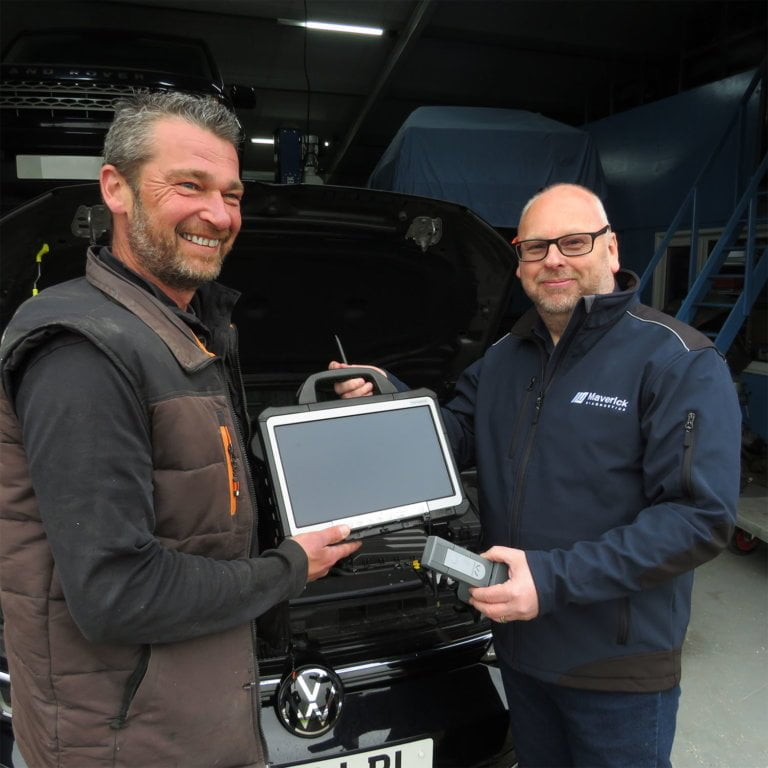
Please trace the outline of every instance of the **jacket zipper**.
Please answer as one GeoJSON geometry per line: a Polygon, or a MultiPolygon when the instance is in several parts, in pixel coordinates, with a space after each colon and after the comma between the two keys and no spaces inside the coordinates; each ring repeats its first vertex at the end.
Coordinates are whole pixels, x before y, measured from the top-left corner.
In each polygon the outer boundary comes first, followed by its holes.
{"type": "Polygon", "coordinates": [[[108,723],[112,730],[119,730],[125,727],[127,723],[128,712],[140,685],[146,674],[151,654],[151,645],[143,645],[138,664],[127,680],[119,713],[108,723]]]}
{"type": "Polygon", "coordinates": [[[533,390],[537,380],[537,376],[532,376],[528,384],[525,389],[524,401],[516,418],[512,430],[512,438],[510,444],[508,455],[510,459],[514,457],[515,448],[517,444],[517,438],[518,434],[521,430],[518,428],[522,419],[522,415],[526,412],[528,401],[530,394],[533,390]]]}
{"type": "Polygon", "coordinates": [[[682,469],[682,488],[689,498],[694,499],[692,473],[693,453],[695,433],[695,427],[696,413],[690,410],[687,414],[684,426],[683,454],[682,469]]]}
{"type": "Polygon", "coordinates": [[[510,516],[510,546],[519,546],[520,517],[519,509],[527,466],[534,442],[540,411],[542,407],[544,396],[543,392],[538,393],[535,404],[535,409],[523,456],[519,466],[516,478],[515,494],[511,506],[512,513],[510,516]]]}
{"type": "MultiPolygon", "coordinates": [[[[250,691],[255,730],[259,738],[263,757],[265,764],[269,765],[268,747],[261,721],[261,702],[259,681],[260,677],[257,652],[256,620],[252,619],[250,623],[252,654],[255,676],[255,680],[247,683],[242,687],[250,691]]],[[[253,512],[252,521],[248,537],[248,557],[253,557],[259,553],[254,552],[255,537],[254,533],[258,526],[258,508],[255,490],[250,473],[246,469],[245,474],[253,512]]],[[[240,388],[244,412],[243,416],[247,417],[245,394],[241,370],[239,366],[239,357],[235,348],[233,356],[234,360],[232,367],[236,385],[240,388]]],[[[227,377],[224,363],[221,359],[222,370],[227,401],[230,411],[237,416],[227,384],[227,377]]],[[[246,447],[244,443],[242,434],[239,430],[236,436],[241,455],[247,457],[246,447]]],[[[245,424],[242,429],[247,429],[245,424]]]]}
{"type": "Polygon", "coordinates": [[[241,370],[238,335],[236,328],[233,323],[230,327],[232,341],[231,348],[233,360],[232,366],[234,377],[233,386],[237,387],[246,419],[240,426],[246,444],[250,444],[251,432],[251,426],[248,418],[247,405],[247,399],[241,370]]]}
{"type": "Polygon", "coordinates": [[[223,414],[219,412],[219,430],[224,450],[230,493],[230,499],[229,512],[230,516],[235,516],[237,509],[237,505],[240,494],[240,483],[238,477],[238,463],[234,448],[230,431],[225,423],[223,414]]]}
{"type": "Polygon", "coordinates": [[[619,625],[617,637],[617,643],[620,645],[626,645],[628,641],[630,620],[630,601],[629,597],[623,597],[619,603],[619,625]]]}
{"type": "MultiPolygon", "coordinates": [[[[538,418],[543,402],[543,390],[540,390],[536,397],[535,408],[523,454],[516,475],[515,492],[510,509],[510,517],[509,542],[510,546],[517,546],[519,542],[519,532],[520,522],[519,507],[522,494],[523,481],[526,471],[528,461],[533,446],[538,418]]],[[[544,350],[539,346],[541,357],[541,373],[539,381],[543,383],[546,365],[546,356],[544,350]]],[[[536,377],[531,377],[527,390],[532,391],[536,383],[536,377]]],[[[527,397],[524,406],[528,403],[527,397]]]]}
{"type": "MultiPolygon", "coordinates": [[[[536,342],[540,352],[541,362],[541,371],[539,379],[539,390],[536,397],[534,411],[525,451],[518,470],[515,496],[512,503],[510,519],[515,521],[515,537],[510,539],[511,545],[515,546],[519,539],[519,519],[518,508],[522,492],[522,481],[525,474],[529,457],[533,446],[536,428],[543,406],[546,393],[553,381],[561,360],[564,356],[564,350],[569,346],[570,338],[567,343],[560,342],[549,360],[550,364],[554,358],[556,362],[547,376],[547,354],[541,341],[536,342]]],[[[532,377],[526,391],[531,391],[536,383],[536,377],[532,377]]]]}
{"type": "MultiPolygon", "coordinates": [[[[522,496],[522,490],[528,463],[534,442],[538,423],[546,392],[554,379],[559,364],[569,343],[563,344],[562,340],[555,349],[555,353],[548,360],[546,351],[541,341],[536,342],[540,352],[541,370],[539,390],[535,402],[535,407],[530,429],[524,453],[516,475],[515,494],[511,504],[510,525],[510,546],[519,546],[521,521],[519,508],[522,496]],[[556,354],[558,356],[547,377],[547,365],[556,354]]],[[[512,647],[514,657],[517,644],[514,638],[516,633],[516,622],[512,622],[511,630],[513,637],[512,647]]],[[[535,384],[535,376],[528,385],[531,390],[535,384]]]]}

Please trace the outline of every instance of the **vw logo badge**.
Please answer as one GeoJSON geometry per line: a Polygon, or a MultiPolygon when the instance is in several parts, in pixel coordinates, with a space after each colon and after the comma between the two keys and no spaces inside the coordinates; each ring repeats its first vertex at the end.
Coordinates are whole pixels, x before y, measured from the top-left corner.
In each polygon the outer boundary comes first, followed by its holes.
{"type": "Polygon", "coordinates": [[[342,709],[344,693],[341,681],[336,673],[326,668],[314,665],[307,665],[295,669],[284,677],[279,687],[276,700],[276,708],[279,720],[287,730],[298,736],[310,738],[319,736],[329,731],[339,718],[342,709]]]}

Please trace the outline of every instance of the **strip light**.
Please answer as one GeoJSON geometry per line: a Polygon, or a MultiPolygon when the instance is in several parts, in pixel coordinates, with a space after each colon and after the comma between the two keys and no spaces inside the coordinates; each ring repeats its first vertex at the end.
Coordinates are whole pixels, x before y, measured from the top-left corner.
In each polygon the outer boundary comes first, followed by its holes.
{"type": "Polygon", "coordinates": [[[277,19],[278,23],[286,25],[304,27],[311,29],[321,30],[371,36],[383,36],[384,30],[380,28],[315,21],[303,21],[288,19],[277,19]]]}
{"type": "Polygon", "coordinates": [[[274,138],[268,137],[251,137],[250,142],[254,144],[270,145],[274,145],[274,138]]]}

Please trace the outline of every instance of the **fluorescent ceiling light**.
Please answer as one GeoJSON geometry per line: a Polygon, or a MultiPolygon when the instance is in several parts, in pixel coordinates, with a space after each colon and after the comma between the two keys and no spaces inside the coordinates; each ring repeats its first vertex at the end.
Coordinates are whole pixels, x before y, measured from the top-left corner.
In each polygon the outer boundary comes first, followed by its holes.
{"type": "Polygon", "coordinates": [[[315,21],[303,21],[288,19],[277,19],[278,23],[286,25],[305,27],[318,30],[339,32],[372,36],[383,36],[384,30],[380,28],[315,21]]]}
{"type": "Polygon", "coordinates": [[[250,139],[251,143],[257,144],[270,145],[274,145],[274,138],[270,137],[253,137],[250,139]]]}

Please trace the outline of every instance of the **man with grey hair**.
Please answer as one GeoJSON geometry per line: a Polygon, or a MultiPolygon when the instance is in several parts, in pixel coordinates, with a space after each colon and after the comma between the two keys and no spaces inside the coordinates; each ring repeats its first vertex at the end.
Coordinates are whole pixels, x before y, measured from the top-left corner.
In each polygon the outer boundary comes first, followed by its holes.
{"type": "MultiPolygon", "coordinates": [[[[638,301],[636,275],[620,269],[618,243],[600,200],[589,189],[560,183],[538,193],[524,208],[514,245],[518,258],[517,276],[534,305],[505,336],[462,374],[443,415],[459,465],[477,467],[480,515],[487,559],[507,564],[509,579],[501,585],[471,589],[473,605],[494,622],[494,646],[500,662],[520,768],[669,768],[680,688],[681,652],[690,612],[693,569],[724,549],[734,525],[739,483],[741,413],[727,366],[708,337],[638,301]]],[[[343,397],[369,394],[371,384],[355,377],[335,386],[343,397]]]]}
{"type": "Polygon", "coordinates": [[[45,290],[23,304],[9,324],[0,347],[0,438],[4,444],[0,489],[0,591],[13,689],[14,729],[22,755],[33,768],[265,766],[266,753],[260,737],[258,668],[255,656],[255,617],[293,596],[359,545],[343,542],[349,530],[341,526],[291,538],[262,552],[255,537],[254,492],[246,452],[248,422],[237,358],[237,339],[229,318],[238,293],[214,282],[241,226],[237,120],[216,100],[180,94],[142,93],[119,105],[106,141],[99,185],[113,221],[112,248],[90,248],[84,277],[45,290]]]}

